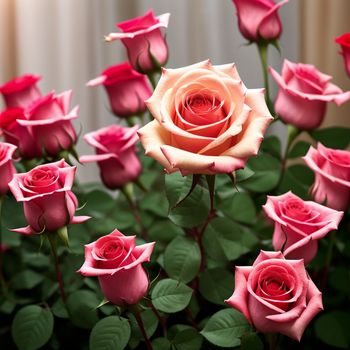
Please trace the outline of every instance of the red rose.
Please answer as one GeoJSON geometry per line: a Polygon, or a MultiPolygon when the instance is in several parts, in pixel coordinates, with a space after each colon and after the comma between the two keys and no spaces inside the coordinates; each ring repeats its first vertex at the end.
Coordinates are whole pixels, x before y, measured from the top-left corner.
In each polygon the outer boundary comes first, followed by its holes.
{"type": "Polygon", "coordinates": [[[13,145],[8,143],[0,142],[0,195],[3,195],[7,193],[9,188],[8,184],[12,179],[14,175],[16,172],[16,170],[13,164],[13,155],[17,147],[13,145]]]}
{"type": "Polygon", "coordinates": [[[346,33],[342,35],[338,37],[337,37],[335,41],[340,45],[342,50],[341,53],[341,54],[343,57],[344,62],[346,71],[349,77],[350,77],[350,33],[346,33]]]}

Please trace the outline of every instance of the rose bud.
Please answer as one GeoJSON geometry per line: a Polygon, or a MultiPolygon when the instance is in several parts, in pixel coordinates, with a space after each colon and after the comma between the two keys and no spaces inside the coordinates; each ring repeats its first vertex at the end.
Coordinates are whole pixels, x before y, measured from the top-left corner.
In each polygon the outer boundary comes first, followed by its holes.
{"type": "Polygon", "coordinates": [[[269,252],[261,251],[259,255],[252,266],[237,266],[235,273],[235,289],[233,294],[226,302],[227,304],[243,313],[249,322],[259,331],[265,333],[280,333],[299,341],[305,329],[314,316],[323,309],[322,300],[322,295],[306,272],[303,260],[286,260],[281,252],[269,252]]]}
{"type": "Polygon", "coordinates": [[[291,124],[302,130],[308,130],[318,128],[323,121],[326,112],[327,102],[335,102],[338,106],[350,99],[350,91],[345,92],[335,85],[330,82],[331,76],[324,74],[317,70],[314,66],[309,64],[293,63],[287,60],[284,60],[282,71],[282,76],[270,67],[270,73],[276,81],[280,88],[275,102],[275,109],[280,118],[286,123],[291,124]]]}
{"type": "Polygon", "coordinates": [[[111,189],[116,189],[120,188],[129,182],[136,180],[142,170],[140,161],[136,154],[135,144],[138,140],[137,132],[138,126],[128,128],[115,125],[112,125],[84,135],[84,140],[90,145],[95,148],[96,155],[80,156],[80,163],[97,162],[100,169],[100,175],[105,186],[111,189]]]}
{"type": "Polygon", "coordinates": [[[268,217],[274,221],[275,225],[273,236],[273,248],[278,251],[284,248],[283,255],[290,259],[303,259],[306,265],[317,255],[317,241],[325,236],[332,230],[336,230],[344,212],[334,210],[314,202],[310,201],[304,201],[291,192],[278,196],[268,196],[267,202],[263,208],[268,217]]]}
{"type": "Polygon", "coordinates": [[[146,110],[146,106],[144,100],[150,97],[152,93],[151,88],[145,76],[137,72],[131,67],[129,63],[126,62],[121,64],[110,67],[102,72],[100,76],[88,82],[86,86],[92,86],[103,85],[107,91],[112,111],[117,116],[124,118],[141,114],[146,110]]]}
{"type": "Polygon", "coordinates": [[[15,174],[9,186],[17,202],[23,202],[24,210],[24,214],[29,226],[22,228],[12,230],[26,235],[43,233],[44,231],[53,232],[69,224],[80,223],[90,218],[85,216],[74,216],[78,203],[74,194],[71,190],[75,176],[76,168],[68,165],[64,160],[38,166],[26,173],[15,174]]]}
{"type": "Polygon", "coordinates": [[[0,142],[0,196],[4,195],[8,192],[9,186],[8,188],[8,184],[12,179],[16,172],[16,170],[13,164],[13,155],[17,147],[11,144],[3,142],[0,142]]]}
{"type": "Polygon", "coordinates": [[[120,39],[127,49],[129,61],[134,68],[141,73],[148,73],[159,70],[161,66],[164,66],[168,57],[168,48],[164,37],[160,29],[162,27],[167,27],[170,15],[169,13],[154,17],[152,9],[143,16],[137,17],[117,24],[117,27],[121,29],[124,33],[110,33],[105,39],[109,41],[120,39]]]}
{"type": "Polygon", "coordinates": [[[152,253],[155,242],[153,242],[137,246],[135,242],[135,236],[125,236],[117,230],[112,231],[114,232],[100,238],[96,241],[85,246],[85,262],[78,272],[85,276],[97,276],[103,293],[110,302],[118,306],[131,305],[135,304],[144,297],[147,292],[149,285],[149,281],[148,276],[141,263],[150,261],[150,257],[152,253]]]}
{"type": "Polygon", "coordinates": [[[349,77],[350,77],[350,33],[346,33],[342,35],[338,37],[337,37],[335,41],[341,46],[341,52],[340,52],[343,57],[344,62],[346,71],[349,77]]]}
{"type": "Polygon", "coordinates": [[[302,158],[315,174],[315,181],[312,187],[312,195],[315,201],[323,204],[324,203],[329,207],[338,210],[346,211],[348,209],[350,202],[350,152],[345,150],[340,150],[328,148],[319,143],[316,149],[311,146],[305,157],[302,158]]]}
{"type": "Polygon", "coordinates": [[[271,41],[279,38],[282,31],[282,25],[277,11],[289,0],[284,0],[276,4],[273,0],[233,0],[234,5],[236,6],[239,29],[242,35],[248,40],[252,42],[259,42],[261,39],[271,41]]]}

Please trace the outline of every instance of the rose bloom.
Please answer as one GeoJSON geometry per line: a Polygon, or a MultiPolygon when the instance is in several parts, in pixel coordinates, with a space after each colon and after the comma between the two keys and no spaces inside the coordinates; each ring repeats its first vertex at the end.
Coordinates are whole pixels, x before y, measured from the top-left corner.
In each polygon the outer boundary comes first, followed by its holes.
{"type": "Polygon", "coordinates": [[[338,37],[337,37],[335,41],[341,46],[341,54],[343,57],[344,62],[346,71],[349,77],[350,77],[350,33],[346,33],[342,35],[338,37]]]}
{"type": "Polygon", "coordinates": [[[350,99],[350,91],[344,92],[338,87],[330,82],[331,76],[324,74],[319,71],[312,65],[308,64],[294,63],[284,59],[282,71],[282,76],[270,67],[270,72],[280,87],[275,103],[275,109],[280,118],[286,123],[291,124],[300,129],[307,130],[318,128],[321,124],[325,116],[327,102],[334,102],[338,105],[342,104],[350,99]]]}
{"type": "Polygon", "coordinates": [[[226,302],[227,304],[243,313],[249,322],[259,331],[265,333],[281,333],[296,340],[300,340],[305,329],[314,316],[323,309],[322,300],[322,295],[306,272],[303,260],[286,260],[281,252],[269,252],[261,251],[259,255],[252,266],[237,266],[235,273],[235,289],[233,294],[226,302]]]}
{"type": "Polygon", "coordinates": [[[150,10],[143,16],[137,17],[117,24],[117,27],[121,29],[124,33],[111,33],[105,37],[106,41],[111,41],[120,39],[127,49],[129,61],[136,70],[142,73],[148,73],[157,70],[166,63],[168,56],[168,50],[166,42],[160,28],[169,26],[168,25],[170,14],[168,13],[155,17],[152,10],[150,10]]]}
{"type": "Polygon", "coordinates": [[[230,173],[244,166],[249,157],[257,154],[265,132],[272,118],[265,102],[263,89],[247,89],[241,81],[235,66],[231,64],[215,66],[208,60],[193,65],[177,69],[164,69],[160,80],[152,96],[146,103],[155,119],[142,128],[138,132],[146,154],[154,158],[164,166],[167,173],[171,173],[179,169],[183,175],[194,174],[205,174],[230,173]]]}
{"type": "Polygon", "coordinates": [[[96,241],[85,246],[85,262],[78,272],[85,276],[97,276],[103,293],[108,300],[112,303],[120,306],[136,304],[147,292],[149,285],[148,275],[141,264],[149,261],[152,253],[155,242],[153,242],[137,246],[135,242],[135,236],[125,236],[117,230],[112,231],[114,232],[100,238],[96,241]]]}
{"type": "Polygon", "coordinates": [[[32,102],[41,96],[37,83],[41,78],[40,76],[30,75],[28,74],[14,79],[6,83],[0,87],[0,92],[3,96],[7,108],[16,107],[20,107],[24,108],[29,106],[32,102]]]}
{"type": "Polygon", "coordinates": [[[13,164],[13,155],[17,147],[11,144],[3,142],[0,142],[0,196],[5,195],[8,191],[9,188],[7,184],[11,181],[13,177],[16,172],[16,170],[13,164]]]}
{"type": "Polygon", "coordinates": [[[120,188],[129,182],[136,180],[142,171],[141,164],[136,154],[135,144],[138,140],[137,131],[138,127],[137,125],[131,128],[128,128],[115,125],[112,125],[84,135],[84,140],[90,145],[95,148],[96,155],[80,156],[80,163],[97,162],[100,169],[100,175],[105,186],[111,189],[115,189],[120,188]]]}
{"type": "Polygon", "coordinates": [[[129,63],[125,62],[114,66],[112,66],[102,72],[100,76],[88,82],[86,86],[92,86],[103,85],[107,91],[112,111],[116,115],[123,118],[141,114],[146,110],[146,106],[144,100],[150,97],[152,93],[151,88],[145,76],[137,72],[131,67],[129,63]]]}
{"type": "Polygon", "coordinates": [[[350,202],[350,152],[345,150],[340,150],[328,148],[319,143],[316,149],[311,146],[305,157],[302,157],[306,163],[315,173],[315,181],[312,188],[312,194],[315,200],[320,203],[326,203],[327,206],[337,210],[347,210],[350,202]]]}
{"type": "Polygon", "coordinates": [[[284,247],[283,255],[291,259],[304,259],[305,264],[309,263],[317,254],[317,240],[323,238],[326,234],[332,230],[336,230],[344,212],[334,210],[314,202],[310,201],[304,201],[291,192],[278,196],[268,196],[267,202],[263,208],[268,217],[274,221],[275,225],[273,237],[273,246],[276,251],[280,250],[284,247]]]}
{"type": "Polygon", "coordinates": [[[69,166],[64,160],[38,166],[26,173],[15,174],[9,186],[17,202],[23,202],[24,210],[24,214],[29,226],[22,228],[11,230],[13,231],[25,234],[37,234],[46,231],[53,232],[68,224],[80,223],[90,218],[86,216],[74,216],[78,203],[74,194],[71,190],[76,172],[76,167],[69,166]]]}
{"type": "Polygon", "coordinates": [[[239,29],[242,35],[248,40],[254,42],[258,42],[262,39],[267,40],[274,40],[280,37],[282,30],[282,25],[277,11],[289,0],[284,0],[276,4],[273,0],[233,0],[235,7],[236,5],[239,29]]]}

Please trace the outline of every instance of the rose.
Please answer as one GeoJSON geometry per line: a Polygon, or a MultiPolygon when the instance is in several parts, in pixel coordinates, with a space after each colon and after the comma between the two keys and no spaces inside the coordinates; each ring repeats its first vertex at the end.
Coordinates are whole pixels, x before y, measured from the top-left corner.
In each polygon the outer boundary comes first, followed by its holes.
{"type": "Polygon", "coordinates": [[[114,114],[120,117],[128,117],[140,114],[145,111],[146,107],[144,100],[150,97],[152,93],[152,91],[145,76],[133,70],[129,63],[126,62],[121,64],[110,67],[102,72],[100,76],[88,82],[86,86],[95,86],[103,84],[108,94],[111,107],[114,114]]]}
{"type": "Polygon", "coordinates": [[[11,230],[13,231],[25,234],[30,234],[41,233],[45,231],[53,232],[63,227],[68,224],[81,223],[90,217],[82,216],[74,216],[78,203],[74,194],[71,190],[73,184],[76,168],[68,165],[64,160],[38,166],[26,173],[15,174],[9,186],[17,202],[23,202],[24,210],[24,214],[29,226],[22,228],[11,230]]]}
{"type": "Polygon", "coordinates": [[[35,100],[41,96],[40,90],[37,86],[37,82],[42,78],[40,76],[30,75],[23,75],[12,80],[1,86],[0,87],[0,92],[3,96],[5,103],[8,108],[15,107],[20,107],[24,108],[28,106],[35,100]]]}
{"type": "Polygon", "coordinates": [[[342,50],[341,52],[341,56],[342,54],[345,65],[346,71],[349,77],[350,77],[350,33],[346,33],[342,35],[338,37],[337,37],[335,41],[340,45],[342,50]]]}
{"type": "Polygon", "coordinates": [[[148,73],[157,70],[166,63],[168,56],[168,48],[160,29],[162,27],[167,27],[170,14],[168,13],[155,17],[152,10],[150,10],[143,16],[138,17],[116,24],[124,33],[111,33],[105,37],[106,41],[111,41],[120,39],[127,49],[129,60],[134,69],[142,73],[148,73]]]}
{"type": "Polygon", "coordinates": [[[155,242],[148,243],[138,246],[135,243],[135,236],[125,236],[117,230],[112,231],[114,232],[100,238],[96,241],[85,246],[85,262],[78,272],[85,276],[98,276],[99,281],[102,291],[106,298],[112,303],[119,306],[136,304],[146,294],[149,284],[148,276],[142,265],[143,262],[149,261],[152,253],[155,242]]]}
{"type": "Polygon", "coordinates": [[[275,227],[273,237],[273,246],[276,251],[281,250],[284,246],[284,256],[293,259],[299,259],[303,258],[306,264],[310,262],[315,256],[317,252],[317,241],[325,236],[329,231],[337,229],[338,225],[342,218],[343,212],[337,211],[311,201],[304,201],[291,192],[278,196],[268,196],[267,202],[263,208],[268,217],[275,222],[275,227]]]}
{"type": "Polygon", "coordinates": [[[327,103],[332,101],[339,105],[350,99],[350,91],[344,92],[338,87],[330,82],[331,76],[324,74],[317,70],[314,66],[309,64],[293,63],[287,60],[284,60],[281,77],[274,69],[270,68],[270,72],[280,87],[275,103],[275,109],[277,113],[284,122],[291,124],[302,130],[306,130],[318,128],[324,119],[327,103]]]}
{"type": "Polygon", "coordinates": [[[282,25],[277,11],[289,0],[284,0],[275,5],[274,0],[233,0],[237,10],[238,23],[241,34],[248,40],[256,43],[262,39],[267,40],[274,40],[280,37],[282,30],[282,25]]]}
{"type": "Polygon", "coordinates": [[[84,135],[84,140],[89,144],[95,148],[96,155],[84,156],[80,157],[80,163],[97,162],[100,169],[100,174],[103,182],[108,188],[113,189],[121,188],[123,186],[127,183],[135,180],[140,175],[142,170],[140,161],[136,154],[135,143],[137,142],[138,138],[136,131],[138,127],[137,125],[131,128],[127,128],[115,125],[112,125],[84,135]]]}
{"type": "Polygon", "coordinates": [[[226,302],[227,304],[243,313],[249,322],[259,331],[266,333],[281,333],[299,341],[307,325],[317,313],[323,309],[321,293],[307,274],[304,265],[303,260],[286,260],[281,252],[269,252],[261,251],[259,255],[252,266],[236,267],[235,276],[235,289],[233,294],[226,302]]]}
{"type": "Polygon", "coordinates": [[[345,210],[348,208],[350,201],[350,151],[339,150],[328,148],[319,143],[316,149],[311,146],[305,157],[302,157],[306,163],[315,173],[315,181],[312,188],[312,194],[315,200],[320,203],[326,203],[327,206],[337,210],[345,210]]]}
{"type": "Polygon", "coordinates": [[[3,142],[0,142],[0,196],[4,195],[8,192],[9,186],[8,188],[8,184],[12,179],[16,172],[16,170],[13,164],[13,155],[17,147],[11,144],[3,142]]]}
{"type": "Polygon", "coordinates": [[[169,173],[180,170],[183,175],[194,174],[206,174],[229,173],[244,166],[246,161],[249,157],[257,154],[265,131],[272,119],[265,102],[263,89],[247,89],[242,82],[234,65],[230,64],[218,66],[214,66],[208,60],[193,65],[177,69],[164,69],[160,80],[152,96],[146,103],[155,119],[139,130],[139,136],[147,155],[153,157],[165,167],[165,171],[169,173]]]}

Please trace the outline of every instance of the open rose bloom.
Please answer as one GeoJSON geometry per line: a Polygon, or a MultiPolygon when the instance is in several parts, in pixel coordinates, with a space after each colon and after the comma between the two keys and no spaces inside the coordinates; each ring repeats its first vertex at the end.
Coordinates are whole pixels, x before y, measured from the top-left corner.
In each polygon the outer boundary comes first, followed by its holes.
{"type": "Polygon", "coordinates": [[[13,164],[13,157],[15,150],[16,152],[17,147],[11,144],[3,142],[0,142],[0,196],[1,196],[7,193],[9,188],[8,184],[12,179],[16,171],[16,170],[13,164]]]}
{"type": "Polygon", "coordinates": [[[336,38],[336,43],[338,43],[341,47],[341,52],[340,52],[343,58],[345,66],[346,71],[349,77],[350,77],[350,32],[348,33],[346,33],[336,38]]]}
{"type": "Polygon", "coordinates": [[[238,169],[243,168],[248,158],[257,154],[265,132],[272,118],[265,102],[263,89],[247,89],[241,80],[234,64],[215,66],[208,60],[193,65],[177,69],[163,69],[161,78],[152,96],[145,102],[155,119],[138,131],[142,145],[145,149],[146,155],[153,157],[164,166],[167,174],[180,170],[183,175],[194,174],[205,174],[230,173],[238,169]]]}

